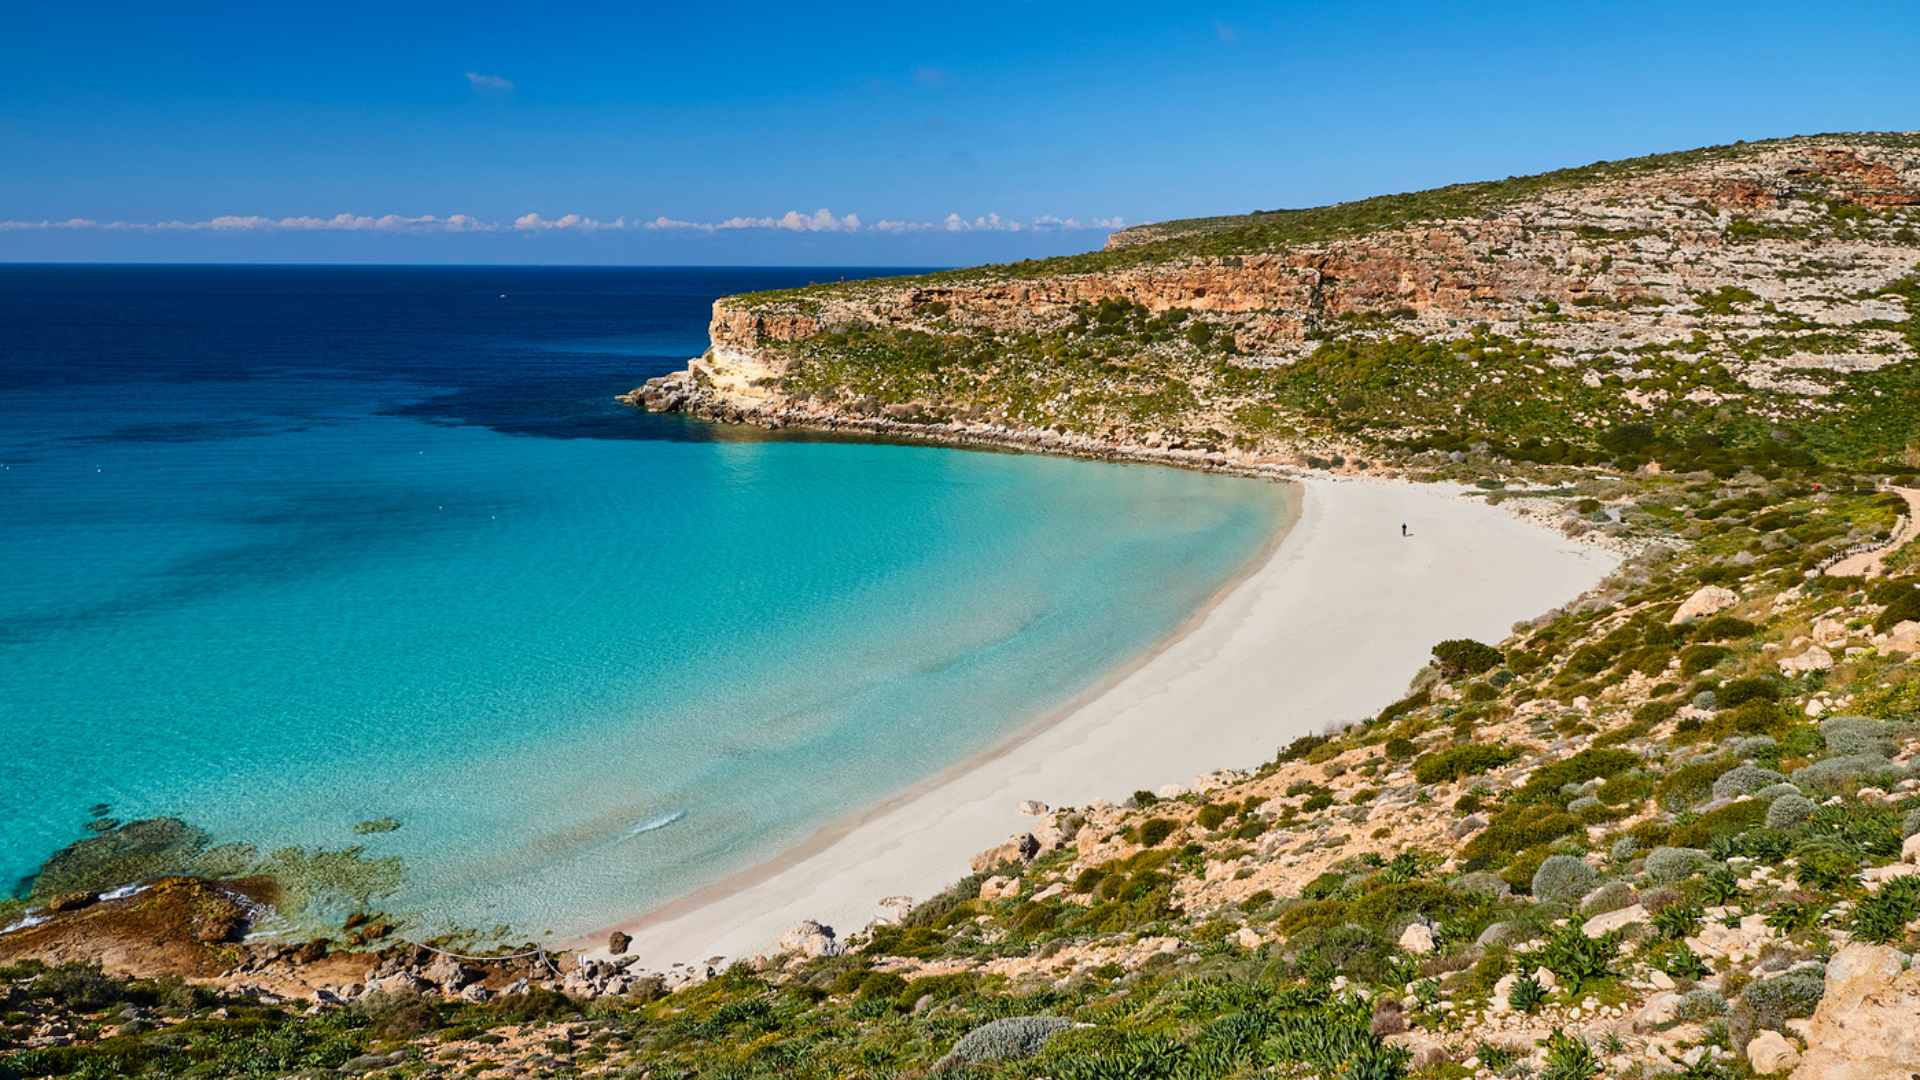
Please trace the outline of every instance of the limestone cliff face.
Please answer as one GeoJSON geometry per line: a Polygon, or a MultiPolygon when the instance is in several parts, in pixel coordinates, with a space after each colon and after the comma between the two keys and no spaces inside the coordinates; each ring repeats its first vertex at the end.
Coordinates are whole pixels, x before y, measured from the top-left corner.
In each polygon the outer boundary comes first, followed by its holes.
{"type": "MultiPolygon", "coordinates": [[[[1271,369],[1298,361],[1331,337],[1377,340],[1393,334],[1448,341],[1483,329],[1550,349],[1554,365],[1633,381],[1638,355],[1653,347],[1678,348],[1704,334],[1711,354],[1750,389],[1817,397],[1832,390],[1816,373],[1872,370],[1911,354],[1896,325],[1907,317],[1898,300],[1874,296],[1914,273],[1920,252],[1920,136],[1804,138],[1730,149],[1704,161],[1540,186],[1523,199],[1487,206],[1470,215],[1405,221],[1369,231],[1335,229],[1318,239],[1277,243],[1261,224],[1284,217],[1266,215],[1138,227],[1113,235],[1107,254],[909,279],[833,284],[785,294],[725,298],[714,306],[711,351],[671,386],[746,415],[810,403],[872,399],[869,407],[968,408],[1015,415],[1014,395],[997,390],[1010,376],[985,343],[1041,340],[1040,356],[1084,333],[1088,306],[1115,300],[1207,324],[1242,367],[1271,369]],[[866,352],[839,343],[851,332],[863,342],[887,333],[964,348],[971,383],[950,366],[916,383],[863,377],[866,352]]],[[[1142,360],[1199,392],[1190,416],[1156,419],[1165,427],[1232,426],[1211,388],[1221,384],[1162,348],[1144,350],[1142,360]]],[[[1058,423],[1077,429],[1124,424],[1113,409],[1059,415],[1058,423]]],[[[1674,398],[1641,394],[1648,410],[1674,398]]],[[[1021,406],[1023,423],[1052,420],[1021,406]]]]}

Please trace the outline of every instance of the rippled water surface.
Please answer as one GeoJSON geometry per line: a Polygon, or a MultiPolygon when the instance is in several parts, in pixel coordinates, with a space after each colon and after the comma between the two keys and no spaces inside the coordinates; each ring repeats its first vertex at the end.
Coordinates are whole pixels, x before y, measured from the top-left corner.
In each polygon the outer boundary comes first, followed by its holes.
{"type": "Polygon", "coordinates": [[[993,744],[1169,632],[1261,551],[1285,513],[1278,488],[1252,481],[1025,456],[763,436],[635,413],[609,398],[701,351],[714,297],[841,276],[844,269],[215,268],[4,267],[0,273],[0,724],[9,751],[0,769],[0,885],[25,879],[49,853],[81,836],[94,803],[122,819],[177,814],[225,839],[402,856],[406,883],[383,905],[432,926],[509,926],[517,934],[583,932],[753,865],[835,819],[993,744]],[[353,823],[391,816],[399,830],[355,836],[353,823]]]}

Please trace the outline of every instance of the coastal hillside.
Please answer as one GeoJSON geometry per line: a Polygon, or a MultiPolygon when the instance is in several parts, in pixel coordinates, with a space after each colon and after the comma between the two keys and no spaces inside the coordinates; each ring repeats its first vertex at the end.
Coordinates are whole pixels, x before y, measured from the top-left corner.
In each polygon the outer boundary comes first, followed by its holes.
{"type": "Polygon", "coordinates": [[[1266,759],[1072,806],[1007,805],[1021,830],[952,867],[952,883],[928,895],[888,897],[867,925],[797,924],[763,954],[645,967],[625,932],[577,952],[527,946],[485,957],[454,935],[414,943],[383,904],[391,870],[355,848],[240,860],[177,820],[109,820],[42,866],[0,930],[0,1077],[887,1077],[1430,1080],[1911,1080],[1920,1067],[1920,452],[1919,136],[1840,136],[1749,144],[1335,207],[1146,226],[1085,257],[723,299],[715,308],[714,348],[685,372],[635,391],[634,403],[708,417],[1283,474],[1302,469],[1464,481],[1450,490],[1620,553],[1619,568],[1586,594],[1478,640],[1440,640],[1397,702],[1273,747],[1266,759]],[[322,884],[335,901],[287,921],[322,884]]]}
{"type": "Polygon", "coordinates": [[[1104,251],[1081,256],[732,297],[715,304],[709,351],[683,372],[634,391],[635,405],[776,426],[888,428],[954,442],[1042,442],[1078,452],[1185,456],[1219,465],[1310,457],[1392,463],[1482,443],[1509,460],[1633,465],[1744,453],[1785,461],[1898,458],[1916,436],[1920,327],[1920,134],[1812,136],[1713,148],[1316,208],[1162,223],[1116,232],[1104,251]]]}
{"type": "MultiPolygon", "coordinates": [[[[795,926],[768,955],[645,971],[621,935],[582,955],[527,948],[494,960],[447,954],[454,942],[393,943],[371,895],[336,934],[299,943],[272,936],[273,882],[171,878],[105,892],[76,876],[0,939],[0,1075],[112,1077],[961,1077],[1041,1079],[1321,1077],[1345,1080],[1588,1080],[1672,1076],[1693,1080],[1906,1080],[1920,1063],[1920,722],[1920,579],[1914,571],[1914,490],[1882,491],[1872,475],[1810,484],[1744,470],[1731,477],[1616,479],[1590,513],[1654,505],[1664,538],[1578,602],[1518,625],[1504,641],[1441,641],[1405,697],[1356,725],[1295,739],[1263,764],[1075,807],[1021,806],[1032,826],[974,857],[972,873],[866,927],[795,926]]],[[[150,822],[107,830],[95,847],[123,852],[150,822]]],[[[1549,501],[1561,495],[1501,488],[1488,498],[1549,501]]]]}

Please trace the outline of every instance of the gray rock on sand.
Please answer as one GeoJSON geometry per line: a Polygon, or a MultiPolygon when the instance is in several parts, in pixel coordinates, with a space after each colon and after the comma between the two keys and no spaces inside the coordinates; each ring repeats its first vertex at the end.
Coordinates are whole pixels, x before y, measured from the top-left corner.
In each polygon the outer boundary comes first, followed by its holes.
{"type": "Polygon", "coordinates": [[[609,954],[617,956],[626,953],[633,940],[631,936],[619,931],[615,931],[609,935],[608,946],[609,954]]]}

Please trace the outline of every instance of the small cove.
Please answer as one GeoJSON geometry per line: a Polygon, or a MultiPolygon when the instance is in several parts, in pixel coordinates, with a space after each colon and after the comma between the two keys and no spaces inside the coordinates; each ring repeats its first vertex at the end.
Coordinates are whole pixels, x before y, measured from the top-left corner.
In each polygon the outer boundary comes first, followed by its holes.
{"type": "Polygon", "coordinates": [[[37,268],[0,270],[0,565],[0,729],[13,745],[0,795],[0,880],[17,881],[81,831],[95,803],[122,819],[177,814],[224,840],[400,856],[407,876],[382,905],[424,929],[502,926],[519,939],[581,932],[724,878],[1005,738],[1161,639],[1260,554],[1287,514],[1281,489],[1262,482],[1152,468],[858,442],[774,439],[631,412],[609,397],[698,353],[714,296],[819,279],[827,270],[37,268]],[[355,835],[353,824],[385,816],[401,828],[355,835]]]}

